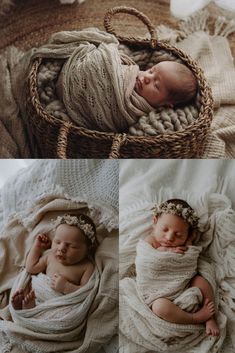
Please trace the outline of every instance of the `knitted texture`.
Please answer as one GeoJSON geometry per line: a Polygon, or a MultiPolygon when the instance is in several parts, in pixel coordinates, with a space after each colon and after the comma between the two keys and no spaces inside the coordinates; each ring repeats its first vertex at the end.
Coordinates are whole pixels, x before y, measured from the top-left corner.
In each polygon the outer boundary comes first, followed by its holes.
{"type": "Polygon", "coordinates": [[[168,251],[159,251],[141,239],[137,245],[137,253],[135,262],[136,266],[136,280],[137,286],[146,304],[151,307],[153,301],[159,298],[166,298],[170,300],[176,299],[187,287],[190,281],[197,272],[197,263],[201,247],[190,246],[183,256],[179,254],[168,251]]]}
{"type": "Polygon", "coordinates": [[[2,190],[3,222],[5,224],[14,216],[19,219],[27,227],[34,227],[34,221],[32,208],[35,206],[40,207],[42,200],[54,198],[61,196],[79,202],[86,202],[91,211],[92,217],[96,223],[103,223],[110,230],[118,227],[118,219],[117,215],[118,205],[118,173],[119,175],[118,161],[98,160],[88,160],[38,160],[27,169],[23,169],[15,176],[7,182],[2,190]]]}
{"type": "MultiPolygon", "coordinates": [[[[119,306],[120,310],[119,320],[120,324],[120,352],[125,353],[138,352],[142,353],[157,352],[171,352],[180,353],[186,349],[187,353],[209,353],[222,350],[226,352],[228,346],[232,345],[235,328],[233,319],[234,315],[234,307],[232,303],[235,297],[234,284],[234,231],[235,213],[231,206],[231,201],[223,194],[227,181],[214,180],[214,175],[210,176],[208,184],[200,175],[201,171],[194,177],[200,181],[196,193],[194,193],[196,182],[192,175],[188,175],[188,181],[182,191],[182,174],[187,170],[182,167],[177,175],[179,179],[177,184],[176,174],[165,170],[161,164],[155,167],[146,162],[144,166],[143,178],[141,180],[141,170],[133,165],[129,165],[129,184],[128,180],[128,171],[122,172],[122,192],[120,200],[121,204],[120,225],[121,232],[120,237],[119,273],[121,278],[119,290],[120,296],[119,306]],[[206,336],[204,325],[184,325],[172,324],[159,318],[152,312],[144,301],[142,291],[135,278],[130,278],[128,272],[136,257],[136,246],[140,238],[145,237],[151,230],[151,209],[155,203],[160,204],[163,200],[177,198],[186,200],[197,212],[200,217],[200,229],[203,233],[197,245],[202,247],[202,254],[199,258],[197,271],[215,287],[215,303],[219,310],[216,315],[220,329],[220,337],[212,339],[206,336]],[[175,186],[168,189],[160,189],[163,183],[175,186]],[[228,343],[225,339],[227,327],[228,343]],[[160,175],[156,181],[156,171],[160,175]],[[204,183],[204,187],[200,191],[200,186],[204,183]]],[[[200,298],[196,292],[193,296],[185,290],[174,302],[185,310],[190,308],[190,299],[192,305],[200,303],[200,298]]],[[[143,255],[143,262],[151,262],[151,253],[143,255]]],[[[143,276],[149,276],[150,267],[146,265],[145,271],[139,274],[143,276]]],[[[156,292],[163,290],[162,286],[156,286],[156,292]]],[[[178,170],[174,164],[171,171],[178,170]]],[[[153,287],[155,283],[150,283],[149,288],[153,287]]],[[[144,247],[138,250],[144,252],[144,247]]],[[[170,278],[174,281],[174,275],[170,278]]]]}
{"type": "MultiPolygon", "coordinates": [[[[117,309],[118,293],[117,277],[118,271],[117,248],[118,244],[116,231],[109,233],[102,224],[97,227],[97,234],[100,244],[95,254],[95,271],[87,284],[75,292],[65,295],[59,295],[49,290],[46,276],[39,276],[36,281],[34,276],[32,283],[41,302],[34,308],[29,310],[15,311],[7,302],[1,301],[1,311],[0,315],[2,319],[0,323],[0,343],[5,339],[6,344],[11,344],[18,351],[35,353],[56,352],[71,352],[75,350],[79,353],[95,353],[103,345],[108,342],[117,331],[118,317],[117,309]],[[103,324],[97,326],[97,319],[103,324]],[[9,319],[12,314],[14,322],[9,319]]],[[[19,272],[25,264],[26,257],[38,233],[46,233],[52,238],[54,234],[52,218],[62,215],[70,210],[74,213],[89,213],[86,203],[51,197],[40,199],[40,204],[31,204],[31,218],[33,226],[30,230],[24,227],[18,219],[14,218],[2,232],[0,239],[0,245],[1,261],[5,262],[4,271],[0,271],[0,292],[2,297],[12,288],[11,294],[20,287],[24,288],[31,276],[24,271],[19,272]]]]}
{"type": "MultiPolygon", "coordinates": [[[[129,129],[129,133],[132,135],[141,136],[152,136],[176,131],[180,131],[186,128],[194,122],[198,118],[200,105],[200,95],[198,95],[197,99],[193,105],[187,105],[184,107],[174,109],[165,107],[160,107],[146,115],[141,116],[136,124],[132,125],[129,129]]],[[[171,53],[164,50],[157,50],[152,52],[144,50],[132,50],[124,45],[120,45],[119,50],[127,55],[143,69],[145,70],[163,61],[174,61],[182,64],[182,61],[171,53]]]]}
{"type": "Polygon", "coordinates": [[[136,81],[136,77],[139,70],[136,65],[131,65],[127,67],[121,63],[121,58],[118,52],[118,42],[114,36],[98,30],[99,29],[88,29],[83,31],[63,32],[59,32],[51,37],[50,43],[34,51],[31,60],[37,57],[44,57],[58,59],[66,59],[65,63],[58,81],[58,90],[70,117],[78,126],[85,127],[102,131],[122,131],[126,129],[138,119],[136,118],[153,109],[148,103],[133,90],[136,81]]]}
{"type": "MultiPolygon", "coordinates": [[[[40,301],[35,307],[30,310],[15,310],[10,303],[10,311],[14,322],[25,328],[42,334],[53,335],[58,334],[58,340],[62,341],[67,340],[71,341],[76,340],[81,333],[85,325],[89,310],[98,290],[99,280],[99,273],[96,269],[87,284],[79,289],[78,291],[65,295],[59,295],[52,290],[52,291],[45,275],[34,278],[32,282],[32,287],[35,291],[36,298],[40,301]]],[[[24,270],[19,275],[14,282],[11,293],[12,294],[19,288],[23,288],[30,282],[31,276],[24,270]]],[[[73,346],[76,347],[77,343],[73,346]]]]}
{"type": "MultiPolygon", "coordinates": [[[[149,112],[149,113],[140,117],[137,123],[129,127],[129,134],[140,136],[147,135],[156,135],[160,133],[164,133],[183,130],[197,119],[199,114],[200,100],[200,96],[194,105],[188,105],[184,107],[175,109],[162,107],[149,112]]],[[[60,70],[62,66],[62,62],[58,60],[51,61],[51,60],[42,63],[39,68],[39,72],[37,77],[38,91],[41,103],[47,112],[52,114],[56,117],[65,121],[70,121],[70,117],[62,100],[58,99],[56,91],[56,84],[60,70]]],[[[146,67],[150,67],[164,60],[173,60],[179,62],[182,60],[177,59],[171,54],[164,51],[157,51],[150,55],[147,51],[136,51],[132,52],[127,46],[119,45],[119,51],[123,54],[128,54],[130,58],[140,65],[145,65],[146,67]]],[[[82,95],[81,101],[84,100],[84,95],[82,95]]],[[[128,74],[129,68],[125,68],[128,74]]],[[[100,120],[100,125],[103,123],[100,120]]]]}

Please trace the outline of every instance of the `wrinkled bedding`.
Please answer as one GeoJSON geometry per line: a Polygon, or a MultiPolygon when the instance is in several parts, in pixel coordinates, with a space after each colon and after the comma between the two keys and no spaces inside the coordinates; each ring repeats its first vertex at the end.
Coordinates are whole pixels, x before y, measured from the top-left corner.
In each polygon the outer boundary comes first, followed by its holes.
{"type": "MultiPolygon", "coordinates": [[[[235,248],[235,214],[233,206],[235,201],[233,189],[235,165],[233,161],[179,161],[147,161],[121,161],[120,176],[120,261],[119,271],[120,275],[120,300],[119,304],[120,312],[120,352],[127,353],[138,352],[145,353],[150,352],[203,353],[220,352],[233,353],[235,348],[234,335],[235,331],[234,320],[235,306],[234,259],[233,255],[235,248]],[[196,210],[200,217],[200,230],[203,234],[201,241],[203,260],[210,263],[214,269],[215,277],[207,271],[201,272],[204,267],[199,265],[198,270],[216,288],[215,295],[216,306],[218,306],[217,319],[220,329],[220,334],[218,338],[206,336],[204,325],[181,325],[168,323],[154,315],[144,300],[136,280],[134,273],[130,271],[136,258],[136,246],[140,238],[144,238],[149,232],[151,228],[151,209],[155,203],[160,203],[167,199],[178,197],[184,199],[196,210]]],[[[181,302],[186,302],[184,298],[181,302]]]]}

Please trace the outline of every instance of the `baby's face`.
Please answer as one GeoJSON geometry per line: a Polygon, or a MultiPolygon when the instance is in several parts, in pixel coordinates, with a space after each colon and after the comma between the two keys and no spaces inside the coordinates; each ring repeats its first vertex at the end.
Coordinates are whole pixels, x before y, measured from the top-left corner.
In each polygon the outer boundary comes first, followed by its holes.
{"type": "Polygon", "coordinates": [[[61,224],[56,229],[54,238],[52,242],[52,250],[56,260],[64,265],[73,265],[83,260],[87,256],[88,252],[88,246],[86,242],[85,236],[84,236],[82,231],[76,227],[65,224],[61,224]]]}
{"type": "Polygon", "coordinates": [[[153,231],[153,235],[157,241],[161,246],[170,247],[175,247],[184,245],[188,237],[189,231],[189,226],[187,222],[186,222],[180,217],[176,215],[168,214],[163,214],[158,217],[159,218],[155,217],[154,220],[153,231]]]}
{"type": "Polygon", "coordinates": [[[178,73],[176,69],[176,63],[165,61],[167,62],[162,62],[155,65],[151,68],[145,71],[140,71],[137,77],[135,87],[136,92],[145,99],[151,106],[156,108],[160,106],[167,106],[174,107],[169,97],[169,92],[173,90],[178,86],[180,82],[180,78],[178,73]]]}

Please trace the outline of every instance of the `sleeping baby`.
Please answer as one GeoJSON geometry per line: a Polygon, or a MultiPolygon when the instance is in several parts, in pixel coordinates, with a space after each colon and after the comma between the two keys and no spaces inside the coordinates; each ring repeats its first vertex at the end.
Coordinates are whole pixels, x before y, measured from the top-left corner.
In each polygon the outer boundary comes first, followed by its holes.
{"type": "Polygon", "coordinates": [[[190,69],[185,65],[172,61],[163,61],[144,71],[140,71],[136,79],[135,89],[138,94],[144,98],[153,108],[157,108],[161,106],[167,106],[171,108],[177,105],[182,104],[186,105],[195,99],[197,91],[197,82],[196,78],[190,69]]]}
{"type": "MultiPolygon", "coordinates": [[[[52,242],[46,234],[38,234],[32,247],[30,250],[26,260],[26,271],[32,275],[45,274],[48,278],[51,288],[60,294],[68,294],[76,291],[87,283],[94,271],[94,265],[92,258],[97,246],[96,233],[96,229],[92,220],[87,216],[83,214],[77,215],[66,215],[56,219],[55,233],[52,242]]],[[[32,276],[32,288],[20,289],[15,292],[12,297],[12,305],[15,310],[35,308],[36,303],[36,299],[33,283],[35,276],[32,276]]]]}
{"type": "Polygon", "coordinates": [[[137,246],[136,267],[136,281],[146,303],[152,310],[154,314],[166,321],[179,324],[193,324],[206,323],[206,334],[214,336],[219,336],[219,329],[215,317],[214,293],[211,285],[202,275],[197,273],[199,256],[202,249],[198,246],[192,245],[195,238],[196,230],[198,223],[198,218],[194,210],[184,200],[174,199],[165,202],[154,208],[154,221],[151,233],[144,240],[140,240],[137,246]],[[193,309],[187,309],[179,305],[179,300],[184,294],[185,296],[181,303],[185,304],[187,295],[191,302],[195,297],[198,305],[193,309]]]}
{"type": "MultiPolygon", "coordinates": [[[[64,63],[56,84],[57,94],[64,105],[69,116],[76,125],[92,130],[107,132],[124,132],[137,122],[140,117],[147,115],[158,107],[165,106],[171,107],[181,104],[187,104],[196,97],[197,89],[197,79],[187,66],[173,61],[167,61],[161,62],[146,71],[141,71],[139,67],[129,56],[120,53],[118,47],[119,43],[114,37],[97,30],[90,29],[75,33],[77,38],[84,39],[74,50],[64,63]],[[102,43],[95,39],[96,37],[102,39],[102,43]],[[87,41],[88,38],[92,39],[92,43],[87,41]]],[[[61,42],[62,38],[57,33],[57,42],[61,42]]],[[[75,35],[67,40],[75,40],[75,35]]]]}

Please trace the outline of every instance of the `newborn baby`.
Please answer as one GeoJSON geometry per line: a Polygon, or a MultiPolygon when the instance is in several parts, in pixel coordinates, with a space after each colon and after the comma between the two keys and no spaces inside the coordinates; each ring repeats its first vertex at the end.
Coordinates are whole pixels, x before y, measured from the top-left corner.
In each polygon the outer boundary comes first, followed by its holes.
{"type": "Polygon", "coordinates": [[[197,82],[196,78],[190,69],[185,65],[172,61],[162,61],[146,71],[140,71],[136,79],[135,89],[137,93],[145,99],[152,107],[156,108],[162,106],[167,106],[172,108],[176,105],[189,103],[193,99],[195,98],[197,91],[197,82]]]}
{"type": "MultiPolygon", "coordinates": [[[[62,217],[58,217],[56,223],[55,234],[52,242],[46,234],[38,234],[26,260],[26,270],[33,275],[43,272],[50,278],[50,284],[53,289],[63,294],[68,294],[77,290],[88,282],[94,270],[94,265],[91,259],[97,246],[96,233],[96,229],[94,224],[90,218],[83,214],[78,216],[72,215],[66,215],[62,217]],[[44,253],[48,248],[49,250],[44,253]]],[[[13,295],[12,300],[12,304],[15,310],[35,308],[35,291],[30,288],[25,290],[21,289],[17,290],[13,295]]]]}
{"type": "Polygon", "coordinates": [[[207,334],[215,336],[219,335],[219,329],[214,316],[215,312],[213,290],[209,282],[200,275],[197,274],[197,263],[201,248],[196,246],[192,246],[195,232],[193,231],[197,226],[198,218],[193,209],[184,200],[173,199],[165,202],[155,208],[154,215],[155,213],[152,231],[147,237],[138,244],[136,261],[137,283],[143,294],[146,304],[150,306],[154,314],[167,321],[180,324],[189,324],[206,323],[206,330],[207,334]],[[180,308],[174,301],[189,287],[196,287],[203,299],[201,307],[195,312],[188,312],[180,308]],[[146,241],[151,247],[144,245],[146,241]],[[177,255],[172,256],[168,253],[174,253],[177,255]]]}

